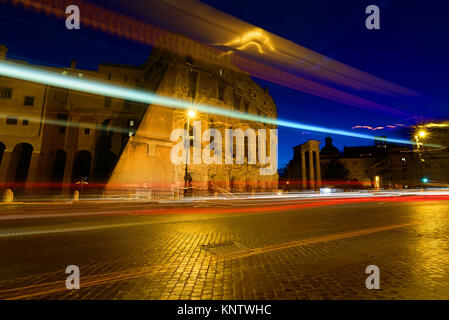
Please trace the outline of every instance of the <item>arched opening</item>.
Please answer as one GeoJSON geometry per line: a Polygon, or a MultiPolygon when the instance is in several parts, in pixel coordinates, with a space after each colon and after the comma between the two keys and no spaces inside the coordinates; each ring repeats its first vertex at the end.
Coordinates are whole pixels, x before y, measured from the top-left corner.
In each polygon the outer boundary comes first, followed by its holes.
{"type": "Polygon", "coordinates": [[[0,141],[0,165],[1,165],[5,149],[6,149],[6,147],[4,143],[0,141]]]}
{"type": "Polygon", "coordinates": [[[61,188],[62,186],[62,182],[64,177],[64,173],[67,155],[65,151],[61,150],[56,150],[53,155],[51,174],[51,181],[52,185],[56,188],[61,188]]]}
{"type": "Polygon", "coordinates": [[[96,162],[95,173],[95,178],[96,182],[101,183],[105,183],[111,175],[116,163],[116,155],[111,151],[105,151],[104,153],[98,154],[97,153],[97,157],[98,161],[96,162]]]}
{"type": "Polygon", "coordinates": [[[33,150],[33,148],[30,144],[26,143],[21,143],[16,145],[12,153],[10,165],[8,171],[10,175],[8,180],[14,184],[16,189],[22,189],[27,179],[30,164],[33,150]]]}
{"type": "Polygon", "coordinates": [[[91,155],[88,151],[84,150],[81,150],[76,153],[74,157],[74,161],[72,173],[72,182],[78,182],[82,180],[82,179],[87,180],[88,180],[90,174],[91,160],[91,155]]]}
{"type": "MultiPolygon", "coordinates": [[[[113,120],[108,119],[103,122],[101,126],[100,134],[97,140],[95,150],[94,178],[95,182],[100,183],[106,182],[113,170],[117,161],[117,157],[114,152],[111,151],[112,147],[112,138],[114,134],[114,131],[112,127],[113,120]]],[[[131,120],[128,122],[130,133],[134,132],[134,127],[136,124],[134,120],[131,120]]]]}

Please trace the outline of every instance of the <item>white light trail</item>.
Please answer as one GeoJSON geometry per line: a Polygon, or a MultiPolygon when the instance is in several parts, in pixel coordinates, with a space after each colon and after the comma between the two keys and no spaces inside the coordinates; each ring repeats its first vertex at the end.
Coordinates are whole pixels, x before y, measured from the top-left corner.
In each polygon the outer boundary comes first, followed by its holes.
{"type": "MultiPolygon", "coordinates": [[[[37,68],[4,61],[0,61],[0,75],[53,86],[100,95],[112,97],[138,102],[188,110],[193,108],[197,111],[234,118],[265,123],[294,129],[346,136],[363,139],[376,140],[375,136],[347,131],[338,129],[333,129],[290,121],[286,120],[264,117],[258,115],[241,113],[233,110],[205,104],[192,104],[191,102],[159,95],[142,90],[124,87],[99,81],[75,77],[37,68]]],[[[416,143],[403,139],[389,138],[389,142],[412,145],[416,143]]],[[[425,146],[434,147],[441,147],[440,145],[428,144],[425,146]]]]}

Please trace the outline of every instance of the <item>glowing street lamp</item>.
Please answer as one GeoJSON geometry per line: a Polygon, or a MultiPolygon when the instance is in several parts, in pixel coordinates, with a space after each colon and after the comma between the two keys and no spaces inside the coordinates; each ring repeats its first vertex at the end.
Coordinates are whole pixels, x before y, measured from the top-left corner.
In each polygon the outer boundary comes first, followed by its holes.
{"type": "Polygon", "coordinates": [[[420,130],[418,133],[418,136],[421,138],[425,138],[427,136],[428,132],[424,130],[420,130]]]}
{"type": "Polygon", "coordinates": [[[418,127],[416,131],[415,132],[414,138],[415,138],[417,149],[419,151],[421,145],[423,145],[423,142],[428,138],[429,134],[429,132],[423,128],[418,127]]]}
{"type": "Polygon", "coordinates": [[[188,110],[187,115],[187,127],[188,139],[189,147],[186,151],[185,176],[184,177],[185,185],[184,190],[185,194],[187,193],[189,186],[189,184],[192,180],[189,174],[188,173],[188,161],[190,154],[190,138],[191,140],[190,133],[190,119],[195,117],[197,113],[193,110],[188,110]]]}
{"type": "Polygon", "coordinates": [[[193,110],[188,110],[188,118],[191,119],[189,118],[194,118],[196,114],[197,113],[193,110]]]}

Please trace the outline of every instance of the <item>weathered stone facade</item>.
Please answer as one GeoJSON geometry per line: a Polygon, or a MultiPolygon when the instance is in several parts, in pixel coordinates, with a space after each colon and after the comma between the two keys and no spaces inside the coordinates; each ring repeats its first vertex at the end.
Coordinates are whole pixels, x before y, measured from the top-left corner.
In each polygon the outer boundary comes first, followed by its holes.
{"type": "MultiPolygon", "coordinates": [[[[195,117],[188,119],[187,110],[171,109],[150,104],[135,136],[131,138],[110,179],[111,187],[129,184],[156,190],[182,190],[185,185],[185,163],[176,165],[170,162],[170,150],[176,142],[170,140],[171,130],[187,128],[188,122],[190,135],[200,139],[205,130],[212,128],[219,130],[223,136],[222,146],[224,151],[225,129],[265,129],[269,132],[275,126],[253,121],[241,120],[235,118],[196,112],[195,117]],[[193,122],[201,122],[201,132],[193,132],[193,122]],[[134,175],[136,164],[141,169],[134,175]]],[[[217,56],[213,62],[201,60],[201,54],[195,55],[195,50],[187,55],[172,54],[162,50],[154,49],[146,68],[163,75],[155,94],[191,101],[193,111],[196,104],[206,104],[228,109],[236,113],[248,113],[273,118],[277,117],[276,106],[268,91],[261,88],[246,74],[228,66],[228,59],[217,56]]],[[[222,164],[202,164],[189,163],[187,171],[194,189],[201,192],[258,191],[277,189],[278,174],[262,175],[258,172],[262,164],[248,164],[246,156],[244,164],[226,164],[222,153],[222,164]]],[[[209,141],[201,141],[201,150],[209,145],[209,141]]],[[[267,155],[271,152],[269,143],[267,143],[267,155]]],[[[191,158],[194,151],[190,148],[191,158]]]]}

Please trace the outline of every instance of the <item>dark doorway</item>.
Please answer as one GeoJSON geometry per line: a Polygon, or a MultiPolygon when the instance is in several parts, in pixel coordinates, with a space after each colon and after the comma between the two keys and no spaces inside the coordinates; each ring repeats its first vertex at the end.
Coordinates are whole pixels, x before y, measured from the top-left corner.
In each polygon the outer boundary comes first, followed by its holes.
{"type": "Polygon", "coordinates": [[[32,155],[33,148],[30,144],[26,143],[21,143],[16,145],[13,151],[12,156],[11,163],[9,171],[13,174],[13,181],[12,181],[15,185],[16,189],[23,189],[28,176],[28,173],[32,155]]]}
{"type": "Polygon", "coordinates": [[[64,176],[64,172],[65,168],[66,160],[67,155],[65,151],[61,150],[57,150],[54,154],[53,159],[51,175],[51,182],[54,188],[61,188],[64,176]]]}
{"type": "Polygon", "coordinates": [[[72,173],[72,182],[78,182],[82,180],[82,179],[86,180],[88,179],[90,174],[91,160],[91,156],[89,152],[85,150],[81,150],[76,153],[74,157],[74,161],[72,173]]]}
{"type": "MultiPolygon", "coordinates": [[[[117,159],[115,153],[111,151],[112,147],[112,138],[114,134],[112,127],[112,120],[105,120],[102,124],[99,137],[98,137],[95,149],[94,179],[96,183],[105,183],[108,179],[112,172],[115,166],[117,159]]],[[[134,121],[132,121],[132,126],[134,126],[134,121]]]]}

